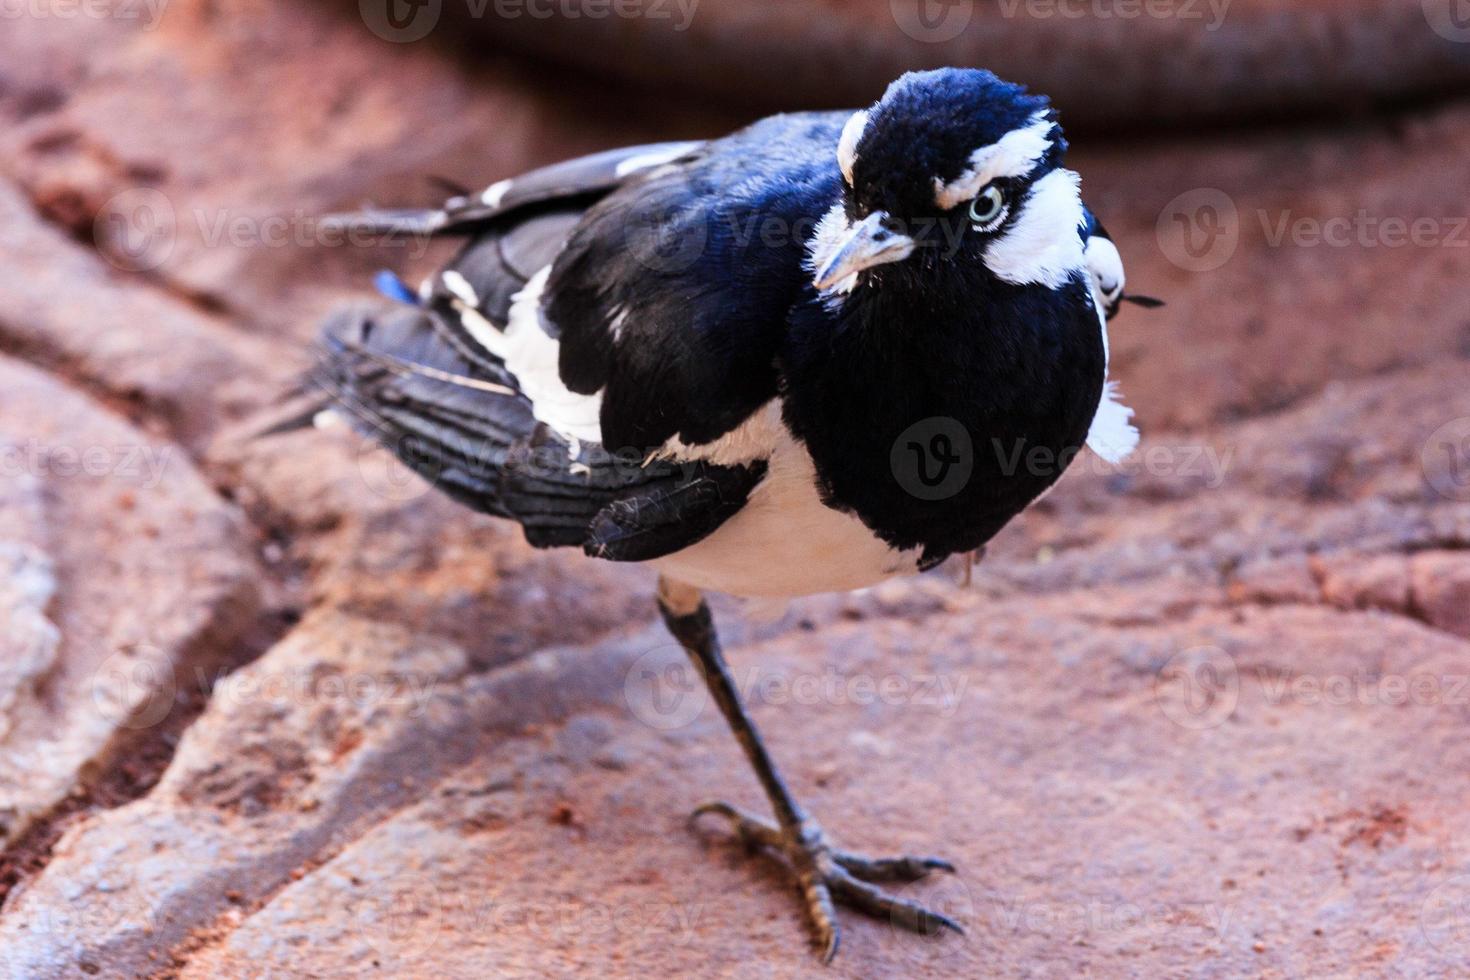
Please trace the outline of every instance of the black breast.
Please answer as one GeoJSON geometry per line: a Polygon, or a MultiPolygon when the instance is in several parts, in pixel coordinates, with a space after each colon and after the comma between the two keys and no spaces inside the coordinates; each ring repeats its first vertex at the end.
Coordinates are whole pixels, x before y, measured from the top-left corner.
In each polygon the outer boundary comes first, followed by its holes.
{"type": "Polygon", "coordinates": [[[815,300],[795,312],[782,359],[785,419],[813,456],[827,504],[854,513],[889,544],[899,548],[923,547],[926,564],[979,547],[1053,484],[1082,450],[1106,377],[1100,324],[1081,277],[1061,290],[1010,286],[990,280],[982,292],[907,294],[900,290],[873,289],[835,314],[815,300]]]}

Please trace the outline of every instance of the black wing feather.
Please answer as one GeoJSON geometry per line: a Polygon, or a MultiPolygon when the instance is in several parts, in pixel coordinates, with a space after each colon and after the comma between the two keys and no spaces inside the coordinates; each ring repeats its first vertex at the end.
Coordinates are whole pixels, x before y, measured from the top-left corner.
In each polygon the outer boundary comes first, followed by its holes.
{"type": "Polygon", "coordinates": [[[845,113],[811,113],[771,117],[708,146],[675,166],[658,169],[622,185],[588,209],[555,262],[546,290],[548,327],[560,340],[560,377],[573,392],[603,392],[601,426],[609,445],[654,447],[676,436],[688,445],[706,444],[728,433],[778,393],[776,358],[791,308],[811,292],[810,277],[803,264],[807,242],[821,216],[840,198],[840,179],[833,156],[845,113]]]}
{"type": "Polygon", "coordinates": [[[514,378],[503,369],[464,358],[446,327],[431,310],[400,309],[384,315],[358,310],[341,311],[323,330],[323,354],[315,378],[359,429],[385,446],[413,470],[453,498],[473,509],[520,522],[530,543],[538,547],[575,546],[609,560],[644,561],[679,550],[702,539],[738,509],[764,474],[764,465],[725,467],[702,463],[668,464],[614,456],[597,444],[574,444],[535,419],[530,403],[516,390],[514,378]]]}

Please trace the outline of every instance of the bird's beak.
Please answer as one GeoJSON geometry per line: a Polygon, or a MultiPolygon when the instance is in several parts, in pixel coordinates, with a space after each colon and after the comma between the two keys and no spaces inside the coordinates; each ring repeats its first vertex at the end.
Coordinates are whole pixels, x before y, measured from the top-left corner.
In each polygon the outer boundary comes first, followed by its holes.
{"type": "Polygon", "coordinates": [[[851,228],[846,238],[832,255],[817,272],[813,285],[819,290],[827,290],[860,271],[879,265],[901,260],[911,255],[916,246],[915,240],[884,225],[890,217],[885,211],[875,211],[851,228]]]}

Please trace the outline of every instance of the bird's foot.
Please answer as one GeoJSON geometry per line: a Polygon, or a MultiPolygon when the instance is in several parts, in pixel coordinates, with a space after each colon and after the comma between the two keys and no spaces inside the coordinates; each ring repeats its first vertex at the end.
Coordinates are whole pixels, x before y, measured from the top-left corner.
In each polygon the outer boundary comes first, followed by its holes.
{"type": "Polygon", "coordinates": [[[946,928],[963,935],[964,930],[955,920],[873,886],[877,882],[914,882],[935,871],[955,872],[952,863],[933,857],[874,858],[833,848],[815,821],[807,820],[794,834],[721,801],[701,805],[690,816],[691,823],[710,813],[729,819],[739,839],[752,851],[764,850],[784,857],[797,879],[824,963],[830,961],[837,951],[840,935],[834,911],[834,901],[875,917],[887,918],[895,925],[927,936],[946,928]]]}

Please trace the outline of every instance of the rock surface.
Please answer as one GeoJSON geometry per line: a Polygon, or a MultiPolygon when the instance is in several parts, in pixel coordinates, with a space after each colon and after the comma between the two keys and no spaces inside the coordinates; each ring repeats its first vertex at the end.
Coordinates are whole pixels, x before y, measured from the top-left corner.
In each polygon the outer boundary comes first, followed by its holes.
{"type": "MultiPolygon", "coordinates": [[[[1127,258],[1134,288],[1169,299],[1163,312],[1129,311],[1114,329],[1115,370],[1148,435],[1142,453],[1117,470],[1086,457],[1062,487],[998,538],[966,587],[951,569],[851,596],[811,598],[784,610],[718,603],[738,677],[789,780],[833,836],[856,849],[943,852],[961,873],[912,888],[967,923],[968,936],[929,942],[850,915],[836,967],[817,966],[785,880],[772,865],[745,861],[715,824],[686,828],[689,808],[719,794],[760,809],[759,790],[676,646],[655,625],[646,573],[529,549],[513,529],[454,507],[340,430],[246,440],[251,416],[303,362],[314,318],[386,263],[410,275],[436,255],[324,247],[308,216],[368,199],[419,204],[437,194],[423,173],[479,185],[540,161],[620,142],[724,131],[749,111],[668,102],[589,78],[548,94],[542,67],[380,40],[351,11],[266,0],[173,1],[157,23],[52,18],[0,36],[0,234],[15,257],[0,282],[0,693],[0,976],[37,977],[712,975],[717,976],[1449,976],[1470,964],[1466,728],[1470,716],[1470,319],[1461,231],[1470,107],[1456,103],[1375,122],[1171,138],[1082,139],[1072,160],[1127,258]],[[1432,222],[1422,239],[1393,246],[1386,219],[1432,222]],[[160,466],[121,473],[121,448],[160,466]],[[58,471],[58,447],[77,450],[76,468],[58,471]]],[[[818,53],[848,17],[844,12],[801,36],[818,53]]],[[[1122,48],[1057,43],[1056,51],[1100,57],[1122,48]]],[[[708,23],[726,29],[732,7],[710,5],[708,23]]]]}
{"type": "Polygon", "coordinates": [[[160,725],[173,709],[177,677],[238,635],[256,612],[255,572],[242,522],[191,469],[181,448],[150,439],[51,378],[17,362],[0,358],[0,451],[8,491],[0,499],[0,633],[0,843],[9,844],[104,768],[118,764],[128,734],[160,725]]]}
{"type": "Polygon", "coordinates": [[[1077,2],[1070,0],[625,0],[617,4],[561,4],[501,0],[488,4],[426,3],[395,25],[365,7],[364,20],[381,37],[405,45],[469,35],[668,90],[693,86],[727,100],[777,109],[865,105],[875,99],[891,79],[906,71],[953,65],[981,65],[1055,95],[1067,108],[1067,119],[1094,128],[1194,127],[1204,120],[1257,120],[1262,116],[1300,116],[1315,110],[1342,112],[1434,94],[1470,82],[1470,67],[1461,50],[1470,33],[1448,0],[1176,0],[1077,2]]]}

